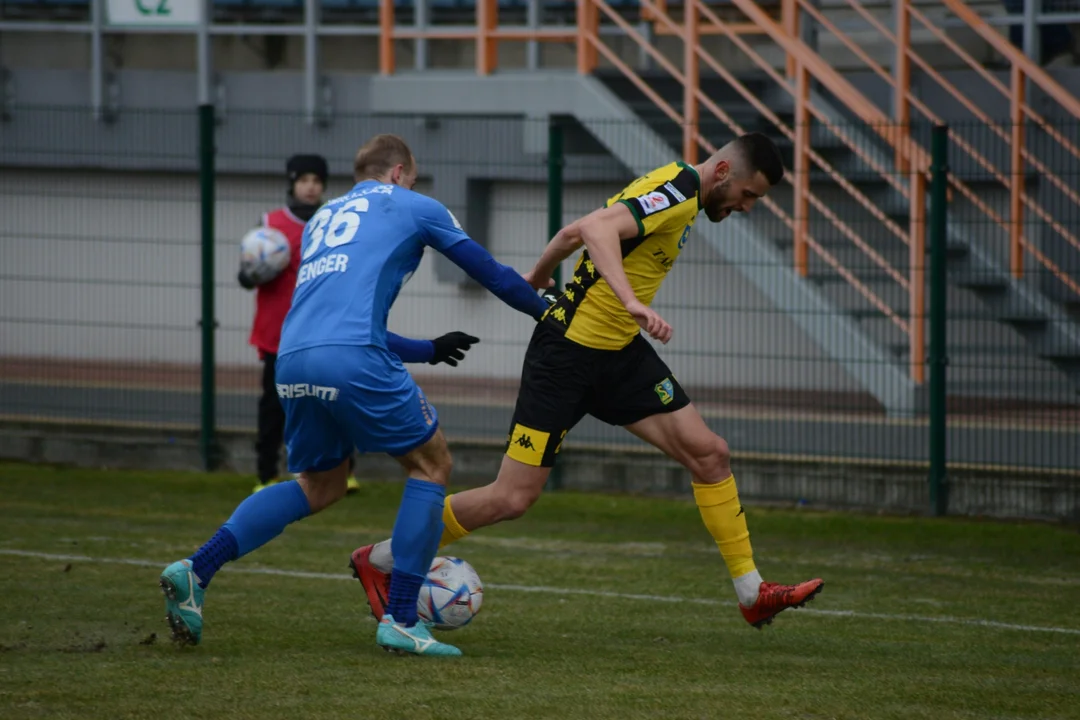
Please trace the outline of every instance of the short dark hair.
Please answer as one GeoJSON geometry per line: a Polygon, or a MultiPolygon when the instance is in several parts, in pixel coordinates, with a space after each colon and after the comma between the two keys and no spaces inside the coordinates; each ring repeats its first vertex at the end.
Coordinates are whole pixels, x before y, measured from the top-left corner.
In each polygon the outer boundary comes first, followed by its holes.
{"type": "Polygon", "coordinates": [[[406,169],[412,169],[414,165],[414,159],[411,150],[403,139],[399,136],[391,134],[379,134],[372,138],[360,148],[355,157],[354,164],[354,174],[357,181],[382,175],[398,164],[404,165],[406,169]]]}
{"type": "Polygon", "coordinates": [[[776,186],[784,177],[784,166],[780,151],[772,139],[760,132],[751,132],[738,137],[731,144],[747,163],[752,175],[754,171],[762,172],[771,186],[776,186]]]}

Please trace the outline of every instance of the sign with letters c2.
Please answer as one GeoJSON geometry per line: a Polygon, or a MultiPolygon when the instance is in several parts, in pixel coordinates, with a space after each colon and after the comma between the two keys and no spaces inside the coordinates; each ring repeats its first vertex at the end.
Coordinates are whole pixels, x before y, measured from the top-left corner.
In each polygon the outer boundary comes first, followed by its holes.
{"type": "Polygon", "coordinates": [[[107,22],[109,26],[118,27],[151,26],[164,27],[193,28],[199,24],[204,11],[205,0],[107,0],[107,22]]]}

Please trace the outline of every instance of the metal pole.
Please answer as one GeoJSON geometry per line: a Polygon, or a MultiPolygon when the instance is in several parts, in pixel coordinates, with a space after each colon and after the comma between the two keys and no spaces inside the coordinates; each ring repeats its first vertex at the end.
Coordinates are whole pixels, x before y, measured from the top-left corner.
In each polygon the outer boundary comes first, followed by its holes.
{"type": "MultiPolygon", "coordinates": [[[[529,40],[526,45],[526,59],[527,69],[531,71],[539,70],[540,64],[540,43],[534,40],[529,40]]],[[[540,25],[540,0],[527,0],[527,19],[526,23],[528,28],[535,31],[540,25]]]]}
{"type": "MultiPolygon", "coordinates": [[[[563,127],[553,117],[549,122],[548,155],[548,235],[549,239],[555,236],[562,227],[563,205],[563,182],[564,158],[563,127]]],[[[546,486],[546,491],[554,491],[562,488],[561,466],[556,462],[549,476],[546,486]]],[[[554,282],[553,290],[557,291],[562,288],[562,278],[561,267],[556,267],[552,275],[554,282]]],[[[562,443],[562,438],[550,437],[548,442],[562,443]]]]}
{"type": "Polygon", "coordinates": [[[307,124],[315,124],[318,120],[319,113],[318,100],[319,78],[319,40],[316,32],[319,21],[320,3],[316,0],[305,0],[304,44],[304,105],[307,124]]]}
{"type": "Polygon", "coordinates": [[[205,470],[216,469],[219,457],[216,439],[215,376],[215,334],[216,326],[215,309],[214,264],[215,158],[214,136],[215,132],[215,112],[212,104],[200,104],[198,111],[199,135],[199,172],[201,204],[201,328],[201,415],[200,448],[205,470]]]}
{"type": "Polygon", "coordinates": [[[95,121],[101,121],[104,116],[104,61],[103,38],[103,6],[104,0],[91,0],[91,42],[90,83],[92,114],[95,121]]]}
{"type": "Polygon", "coordinates": [[[211,104],[211,41],[209,30],[211,10],[211,0],[201,0],[201,10],[197,34],[197,103],[200,107],[211,104]]]}
{"type": "Polygon", "coordinates": [[[1032,61],[1038,65],[1040,64],[1039,29],[1036,23],[1037,6],[1039,3],[1034,0],[1024,0],[1023,23],[1023,51],[1032,61]]]}
{"type": "MultiPolygon", "coordinates": [[[[563,174],[564,162],[563,129],[557,121],[551,119],[549,127],[548,178],[548,238],[553,237],[562,227],[563,174]]],[[[561,267],[557,267],[553,274],[556,289],[562,286],[561,267]]]]}
{"type": "Polygon", "coordinates": [[[929,439],[930,461],[929,486],[932,512],[937,516],[945,515],[948,509],[947,452],[946,372],[948,361],[946,342],[947,309],[946,304],[947,281],[946,265],[948,170],[948,126],[938,125],[932,129],[931,160],[931,204],[929,216],[930,265],[929,412],[929,439]]]}
{"type": "MultiPolygon", "coordinates": [[[[414,40],[414,68],[419,71],[427,70],[429,65],[429,44],[427,38],[419,37],[414,40]]],[[[430,8],[428,0],[417,0],[415,4],[415,11],[414,22],[415,28],[419,31],[427,30],[430,23],[430,8]]]]}

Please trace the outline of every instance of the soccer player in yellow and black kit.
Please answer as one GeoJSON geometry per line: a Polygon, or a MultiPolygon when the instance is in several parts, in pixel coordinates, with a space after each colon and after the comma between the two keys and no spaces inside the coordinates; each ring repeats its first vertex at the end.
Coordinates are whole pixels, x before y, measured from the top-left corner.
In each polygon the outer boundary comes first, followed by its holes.
{"type": "MultiPolygon", "coordinates": [[[[564,227],[551,241],[534,268],[524,276],[538,290],[549,286],[551,274],[560,262],[584,245],[585,249],[565,290],[538,323],[525,356],[519,393],[505,455],[498,477],[492,484],[446,497],[441,548],[479,528],[521,516],[539,497],[567,432],[586,414],[625,428],[683,465],[692,473],[694,494],[703,522],[715,541],[733,579],[742,614],[751,625],[760,629],[782,610],[803,605],[824,587],[821,578],[790,586],[764,582],[755,566],[745,517],[731,471],[728,444],[710,430],[676,379],[640,331],[665,344],[672,338],[673,328],[649,305],[686,242],[698,214],[703,210],[711,222],[720,222],[734,212],[748,212],[783,176],[783,163],[774,142],[756,132],[736,138],[696,167],[677,161],[638,178],[598,210],[564,227]]],[[[389,540],[357,549],[350,559],[376,617],[383,615],[392,560],[389,540]]]]}

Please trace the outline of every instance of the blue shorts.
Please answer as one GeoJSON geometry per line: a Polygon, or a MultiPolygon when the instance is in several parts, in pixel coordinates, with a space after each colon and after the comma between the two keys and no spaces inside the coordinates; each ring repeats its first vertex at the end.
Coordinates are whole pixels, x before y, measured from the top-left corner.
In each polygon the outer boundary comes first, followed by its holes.
{"type": "Polygon", "coordinates": [[[337,466],[351,455],[354,447],[362,453],[383,452],[400,457],[425,444],[437,432],[438,415],[397,356],[384,349],[372,346],[324,346],[297,351],[278,357],[276,363],[276,387],[286,417],[284,434],[290,472],[325,471],[337,466]]]}

